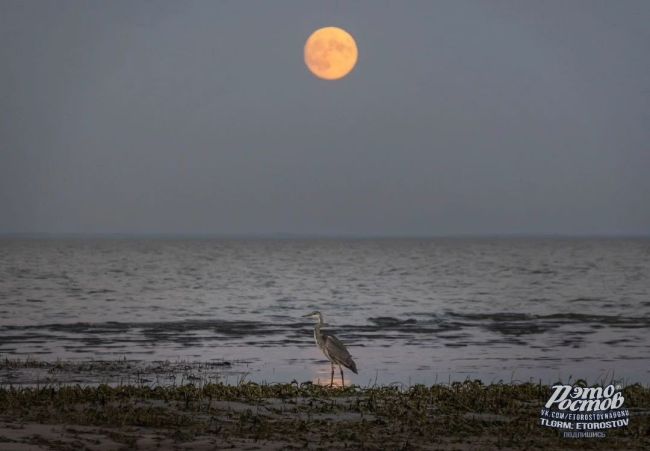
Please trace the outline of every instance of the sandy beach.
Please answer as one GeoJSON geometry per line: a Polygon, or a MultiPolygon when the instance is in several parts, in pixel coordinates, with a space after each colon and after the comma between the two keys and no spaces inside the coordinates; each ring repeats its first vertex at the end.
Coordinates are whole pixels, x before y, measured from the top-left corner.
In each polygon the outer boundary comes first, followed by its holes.
{"type": "Polygon", "coordinates": [[[637,384],[623,389],[631,420],[629,428],[609,430],[605,439],[565,439],[555,430],[539,425],[539,410],[549,397],[550,387],[540,384],[482,384],[479,380],[424,386],[327,387],[310,383],[260,384],[244,381],[234,385],[210,382],[215,367],[205,364],[171,363],[139,367],[133,362],[49,362],[5,360],[2,365],[3,382],[8,374],[23,374],[24,380],[29,382],[28,374],[58,374],[59,379],[26,385],[4,383],[0,390],[0,450],[98,450],[153,449],[202,450],[215,449],[434,449],[457,450],[482,449],[646,449],[650,444],[650,389],[637,384]],[[176,384],[161,385],[151,379],[156,370],[161,381],[164,373],[183,374],[176,384]],[[98,378],[114,377],[116,371],[124,371],[125,384],[97,384],[98,378]],[[62,375],[81,382],[66,382],[62,375]],[[137,381],[129,369],[141,378],[137,381]]]}

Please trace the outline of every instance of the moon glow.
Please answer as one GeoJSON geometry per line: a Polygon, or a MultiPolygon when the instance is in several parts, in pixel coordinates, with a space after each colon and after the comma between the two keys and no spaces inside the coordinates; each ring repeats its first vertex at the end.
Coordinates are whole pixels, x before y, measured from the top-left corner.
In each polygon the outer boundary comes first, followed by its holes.
{"type": "Polygon", "coordinates": [[[358,57],[358,51],[355,40],[349,33],[342,29],[337,27],[325,27],[314,31],[307,40],[304,47],[304,57],[305,63],[311,72],[317,77],[328,80],[334,80],[342,78],[352,71],[356,64],[358,57]]]}

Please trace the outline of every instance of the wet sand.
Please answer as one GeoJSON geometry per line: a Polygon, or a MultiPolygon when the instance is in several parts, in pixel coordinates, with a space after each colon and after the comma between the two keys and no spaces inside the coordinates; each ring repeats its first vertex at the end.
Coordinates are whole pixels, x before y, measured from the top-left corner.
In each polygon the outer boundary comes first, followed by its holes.
{"type": "Polygon", "coordinates": [[[550,394],[549,387],[539,384],[483,384],[478,381],[427,386],[397,387],[386,386],[331,388],[308,383],[260,384],[245,382],[229,385],[214,381],[215,374],[229,366],[225,361],[219,365],[178,363],[139,366],[131,362],[46,362],[5,360],[0,366],[5,374],[39,368],[58,376],[57,382],[22,385],[3,381],[0,391],[0,450],[86,450],[157,449],[201,450],[216,449],[439,449],[456,450],[483,449],[648,449],[650,445],[650,388],[634,385],[625,388],[624,392],[631,419],[629,428],[609,431],[606,439],[564,439],[557,431],[541,427],[538,419],[540,409],[550,394]],[[128,383],[108,385],[96,381],[121,371],[128,383]],[[71,375],[78,379],[85,372],[84,383],[63,380],[71,375]],[[190,380],[189,374],[202,374],[190,380]],[[174,380],[173,385],[158,382],[174,380]],[[141,380],[132,380],[135,373],[141,380]]]}

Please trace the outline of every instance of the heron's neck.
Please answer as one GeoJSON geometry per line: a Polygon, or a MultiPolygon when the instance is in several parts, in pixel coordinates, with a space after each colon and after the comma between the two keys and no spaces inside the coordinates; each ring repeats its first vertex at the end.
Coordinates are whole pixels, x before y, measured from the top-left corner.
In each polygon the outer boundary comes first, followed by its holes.
{"type": "Polygon", "coordinates": [[[321,316],[320,318],[319,316],[318,321],[315,326],[315,333],[320,334],[321,332],[321,327],[324,323],[321,316]]]}
{"type": "Polygon", "coordinates": [[[321,325],[320,323],[319,323],[315,325],[314,332],[314,338],[319,347],[323,347],[323,334],[320,329],[321,325]]]}

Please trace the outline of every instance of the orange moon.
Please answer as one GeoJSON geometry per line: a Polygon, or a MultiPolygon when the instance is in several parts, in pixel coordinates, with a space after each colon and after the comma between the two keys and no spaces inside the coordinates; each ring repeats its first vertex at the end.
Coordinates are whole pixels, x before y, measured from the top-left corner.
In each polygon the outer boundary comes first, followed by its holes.
{"type": "Polygon", "coordinates": [[[356,64],[358,57],[358,51],[356,43],[354,39],[349,33],[342,29],[337,27],[325,27],[317,30],[312,33],[307,40],[304,47],[304,57],[305,63],[311,72],[316,76],[322,79],[329,80],[334,80],[342,78],[352,71],[356,64]]]}

